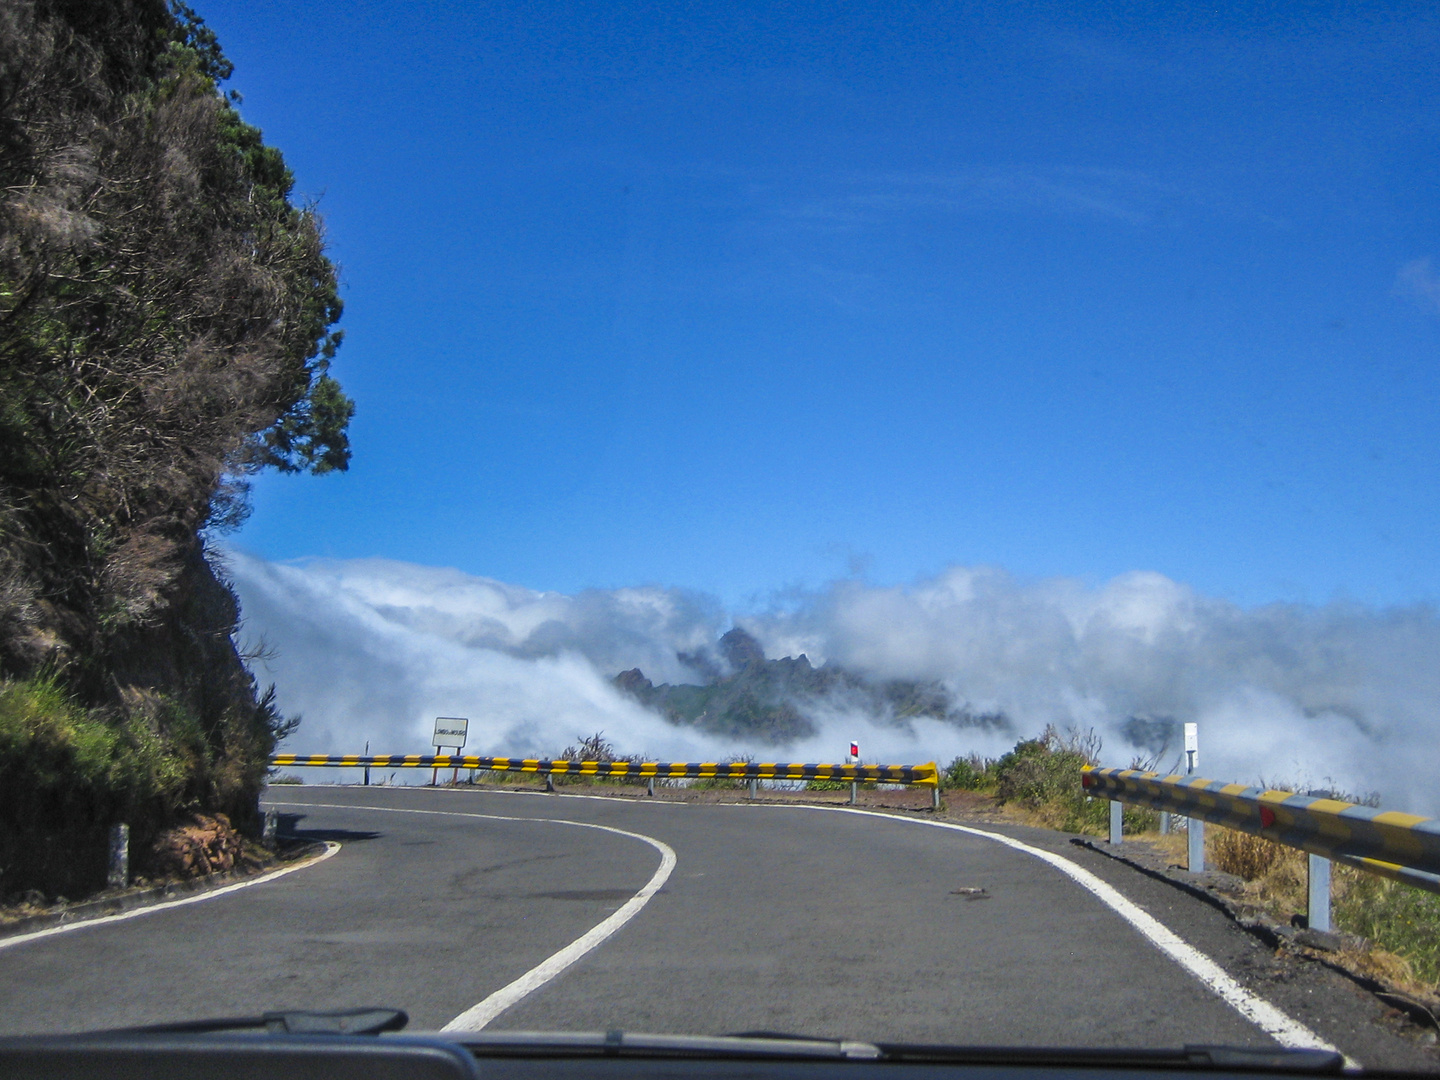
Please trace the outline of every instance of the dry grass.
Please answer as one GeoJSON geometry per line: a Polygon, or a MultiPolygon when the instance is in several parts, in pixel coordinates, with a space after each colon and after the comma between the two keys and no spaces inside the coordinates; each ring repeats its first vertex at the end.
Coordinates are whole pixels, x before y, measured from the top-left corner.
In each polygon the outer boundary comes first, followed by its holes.
{"type": "Polygon", "coordinates": [[[1295,850],[1254,835],[1229,829],[1212,827],[1207,834],[1207,861],[1221,871],[1252,881],[1263,878],[1290,861],[1290,856],[1300,855],[1295,850]]]}
{"type": "Polygon", "coordinates": [[[1306,904],[1308,866],[1305,852],[1249,834],[1211,825],[1206,834],[1206,865],[1244,879],[1246,898],[1285,920],[1296,912],[1304,912],[1306,904]]]}
{"type": "MultiPolygon", "coordinates": [[[[1361,973],[1418,996],[1433,996],[1440,988],[1440,897],[1343,865],[1336,864],[1332,871],[1332,921],[1337,928],[1370,940],[1370,948],[1347,951],[1344,960],[1361,973]]],[[[1307,910],[1307,854],[1253,835],[1213,826],[1207,830],[1207,865],[1245,879],[1245,897],[1283,922],[1307,910]]]]}

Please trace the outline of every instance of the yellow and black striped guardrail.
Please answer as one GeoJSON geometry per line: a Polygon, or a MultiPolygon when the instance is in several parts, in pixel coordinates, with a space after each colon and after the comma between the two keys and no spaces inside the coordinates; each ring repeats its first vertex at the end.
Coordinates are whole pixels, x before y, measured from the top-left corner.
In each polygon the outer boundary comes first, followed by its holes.
{"type": "Polygon", "coordinates": [[[1267,790],[1194,777],[1088,766],[1082,772],[1082,786],[1088,795],[1173,813],[1242,831],[1435,892],[1440,893],[1440,820],[1278,790],[1267,790]]]}
{"type": "Polygon", "coordinates": [[[917,765],[888,765],[730,762],[726,763],[610,762],[451,755],[315,755],[279,754],[270,758],[271,767],[418,768],[454,768],[593,777],[625,777],[649,779],[820,780],[867,782],[938,787],[938,769],[934,762],[917,765]]]}

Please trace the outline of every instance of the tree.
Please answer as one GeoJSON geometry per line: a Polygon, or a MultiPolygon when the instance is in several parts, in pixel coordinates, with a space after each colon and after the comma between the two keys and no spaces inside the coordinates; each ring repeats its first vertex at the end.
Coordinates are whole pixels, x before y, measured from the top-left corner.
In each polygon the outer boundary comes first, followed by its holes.
{"type": "Polygon", "coordinates": [[[262,468],[323,473],[347,468],[353,404],[330,373],[342,308],[318,213],[293,199],[294,181],[281,154],[237,113],[238,96],[221,91],[232,70],[214,35],[188,6],[156,0],[0,0],[0,677],[55,673],[85,705],[110,707],[118,717],[149,716],[157,731],[181,713],[205,731],[212,775],[233,774],[235,791],[255,789],[280,723],[271,703],[260,701],[230,638],[238,619],[234,598],[205,561],[204,530],[237,525],[247,512],[248,478],[262,468]]]}

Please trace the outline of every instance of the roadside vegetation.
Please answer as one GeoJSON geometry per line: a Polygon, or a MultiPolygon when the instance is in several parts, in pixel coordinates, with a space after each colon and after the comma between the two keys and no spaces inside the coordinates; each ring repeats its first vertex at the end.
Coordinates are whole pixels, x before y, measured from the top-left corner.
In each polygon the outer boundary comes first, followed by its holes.
{"type": "Polygon", "coordinates": [[[273,694],[264,695],[249,723],[225,724],[217,734],[175,702],[150,714],[128,714],[80,705],[55,676],[44,676],[26,680],[0,680],[0,822],[0,890],[9,895],[38,890],[47,894],[76,897],[101,887],[106,870],[107,823],[127,822],[132,834],[131,867],[137,875],[159,872],[171,840],[166,831],[194,829],[194,814],[217,813],[231,826],[222,808],[243,802],[259,784],[269,747],[289,726],[274,710],[273,694]]]}
{"type": "MultiPolygon", "coordinates": [[[[1022,740],[1010,751],[998,758],[958,757],[942,770],[941,789],[975,792],[993,797],[997,803],[1037,825],[1062,831],[1091,835],[1104,835],[1108,829],[1108,802],[1087,797],[1081,785],[1081,769],[1088,764],[1098,764],[1102,739],[1091,729],[1072,728],[1062,731],[1050,724],[1035,738],[1022,740]]],[[[1156,827],[1159,815],[1145,808],[1125,807],[1124,824],[1127,832],[1140,832],[1156,827]]]]}
{"type": "Polygon", "coordinates": [[[11,0],[0,19],[0,468],[0,895],[39,891],[77,896],[103,885],[105,864],[93,856],[110,825],[125,822],[140,861],[165,829],[193,829],[196,814],[254,836],[259,829],[258,798],[269,754],[291,727],[256,683],[235,643],[239,606],[207,541],[245,519],[249,478],[262,468],[323,473],[347,468],[352,405],[330,373],[341,306],[318,215],[292,200],[293,179],[279,152],[237,113],[238,97],[220,89],[232,71],[212,31],[178,0],[11,0]]]}
{"type": "MultiPolygon", "coordinates": [[[[1440,992],[1440,896],[1338,863],[1332,865],[1332,924],[1339,930],[1366,938],[1374,947],[1360,965],[1399,984],[1431,994],[1440,992]]],[[[1245,880],[1245,898],[1285,923],[1307,910],[1307,857],[1304,852],[1246,833],[1211,825],[1206,834],[1207,864],[1245,880]]]]}

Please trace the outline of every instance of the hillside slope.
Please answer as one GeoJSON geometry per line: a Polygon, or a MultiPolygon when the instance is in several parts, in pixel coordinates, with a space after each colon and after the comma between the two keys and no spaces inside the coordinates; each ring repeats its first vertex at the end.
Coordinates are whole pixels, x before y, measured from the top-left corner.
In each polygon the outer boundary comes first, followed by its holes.
{"type": "Polygon", "coordinates": [[[57,883],[32,860],[37,845],[56,830],[91,834],[110,820],[128,820],[143,840],[185,812],[224,812],[250,826],[268,754],[286,724],[256,687],[231,639],[239,618],[236,600],[208,556],[204,537],[244,520],[248,476],[263,467],[320,472],[346,468],[351,404],[328,372],[341,306],[317,215],[290,202],[293,181],[280,154],[244,123],[220,85],[232,71],[212,33],[185,6],[156,0],[10,0],[0,11],[0,679],[0,887],[86,888],[86,882],[57,883]]]}

